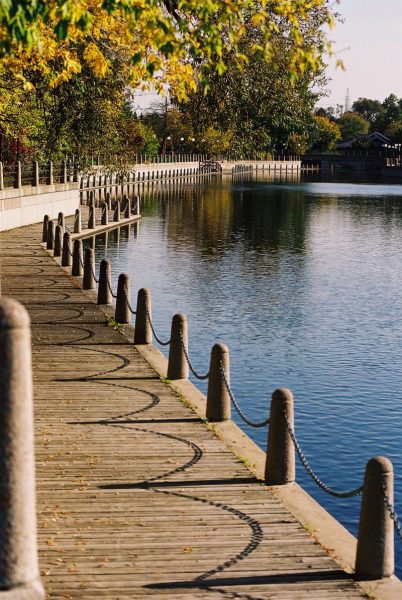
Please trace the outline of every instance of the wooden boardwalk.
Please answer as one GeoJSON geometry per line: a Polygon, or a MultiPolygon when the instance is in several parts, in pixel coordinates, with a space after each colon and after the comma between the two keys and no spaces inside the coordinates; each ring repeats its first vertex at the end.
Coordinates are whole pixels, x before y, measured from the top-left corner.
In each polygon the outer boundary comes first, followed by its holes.
{"type": "Polygon", "coordinates": [[[61,269],[40,245],[41,224],[0,234],[2,294],[13,296],[28,308],[32,321],[37,473],[37,503],[41,576],[49,598],[100,598],[120,600],[146,597],[184,599],[311,599],[362,598],[362,592],[265,487],[259,483],[147,364],[121,331],[106,326],[104,313],[95,305],[92,297],[81,290],[78,282],[61,269]]]}

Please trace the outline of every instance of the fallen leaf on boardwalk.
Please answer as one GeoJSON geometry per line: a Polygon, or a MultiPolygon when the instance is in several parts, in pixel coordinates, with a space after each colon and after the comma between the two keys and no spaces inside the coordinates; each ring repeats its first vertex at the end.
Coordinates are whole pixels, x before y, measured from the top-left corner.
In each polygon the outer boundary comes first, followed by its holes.
{"type": "Polygon", "coordinates": [[[189,547],[184,547],[183,550],[184,553],[189,553],[193,552],[193,548],[189,547]]]}
{"type": "Polygon", "coordinates": [[[55,544],[54,540],[52,539],[50,539],[46,541],[46,544],[49,546],[54,546],[55,544]]]}

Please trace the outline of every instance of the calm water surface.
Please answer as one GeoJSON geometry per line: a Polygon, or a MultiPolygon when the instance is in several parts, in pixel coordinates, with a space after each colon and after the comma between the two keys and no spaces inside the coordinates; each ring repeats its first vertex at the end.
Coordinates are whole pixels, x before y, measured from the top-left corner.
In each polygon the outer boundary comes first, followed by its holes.
{"type": "MultiPolygon", "coordinates": [[[[121,271],[131,275],[133,299],[139,287],[149,287],[152,292],[154,321],[160,337],[169,338],[171,315],[182,311],[189,317],[190,353],[197,370],[207,372],[210,348],[215,341],[223,341],[230,347],[232,387],[238,400],[251,419],[265,419],[272,390],[284,385],[294,392],[296,428],[299,440],[317,474],[330,486],[341,491],[361,484],[366,461],[374,455],[386,455],[395,463],[395,504],[402,514],[402,402],[401,367],[402,185],[369,182],[326,181],[310,175],[301,179],[223,181],[156,188],[144,192],[143,217],[138,230],[109,235],[106,251],[104,237],[96,240],[97,259],[107,254],[112,263],[114,286],[121,271]]],[[[298,465],[298,482],[347,527],[356,534],[360,499],[337,500],[321,492],[298,465]]],[[[235,421],[264,449],[267,431],[248,428],[233,415],[235,421]]],[[[400,574],[402,570],[402,543],[396,543],[400,574]]]]}

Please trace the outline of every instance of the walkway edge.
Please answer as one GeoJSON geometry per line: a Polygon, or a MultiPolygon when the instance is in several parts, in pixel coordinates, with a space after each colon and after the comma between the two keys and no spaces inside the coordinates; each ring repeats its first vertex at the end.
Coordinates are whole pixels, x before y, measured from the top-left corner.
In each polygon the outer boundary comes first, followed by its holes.
{"type": "MultiPolygon", "coordinates": [[[[317,502],[300,486],[296,482],[282,486],[273,486],[269,488],[274,495],[319,544],[340,566],[347,573],[353,574],[357,542],[355,537],[317,502]]],[[[263,480],[265,465],[265,452],[254,443],[232,420],[220,423],[207,423],[208,428],[215,432],[229,450],[242,460],[243,464],[259,479],[263,480]]],[[[359,581],[358,583],[365,593],[371,594],[374,600],[396,600],[402,597],[402,583],[395,575],[388,579],[371,581],[359,581]]],[[[179,380],[166,382],[179,396],[200,418],[205,419],[206,398],[189,380],[179,380]]],[[[136,349],[147,362],[162,378],[166,378],[168,360],[156,347],[149,345],[135,345],[136,349]]]]}

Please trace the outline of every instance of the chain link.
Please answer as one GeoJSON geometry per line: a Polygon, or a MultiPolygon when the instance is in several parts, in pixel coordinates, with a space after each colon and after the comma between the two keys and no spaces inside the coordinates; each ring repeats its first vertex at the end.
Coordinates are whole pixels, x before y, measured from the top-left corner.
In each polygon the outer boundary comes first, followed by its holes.
{"type": "Polygon", "coordinates": [[[110,292],[112,296],[112,297],[116,299],[117,298],[117,294],[114,294],[113,290],[111,286],[109,278],[107,278],[107,284],[110,292]]]}
{"type": "Polygon", "coordinates": [[[336,491],[332,489],[319,479],[319,478],[314,472],[307,459],[302,451],[293,431],[289,420],[285,411],[284,416],[287,430],[292,440],[300,460],[306,471],[313,480],[323,491],[332,496],[339,498],[351,498],[357,496],[361,494],[363,490],[363,485],[359,487],[349,491],[341,492],[336,491]]]}
{"type": "Polygon", "coordinates": [[[256,428],[261,428],[267,426],[269,422],[269,418],[268,418],[261,422],[254,422],[249,419],[242,410],[236,400],[234,396],[229,383],[227,379],[226,374],[222,362],[220,362],[220,372],[226,388],[230,397],[232,403],[236,411],[240,417],[245,423],[251,427],[256,428]]]}
{"type": "Polygon", "coordinates": [[[195,378],[200,380],[204,380],[208,379],[209,375],[209,370],[206,375],[199,375],[195,370],[192,364],[185,346],[182,334],[182,330],[180,327],[180,340],[183,352],[185,356],[188,365],[191,371],[195,378]]]}
{"type": "Polygon", "coordinates": [[[381,482],[385,505],[387,509],[394,524],[395,529],[400,539],[402,539],[402,525],[400,520],[386,492],[386,485],[384,481],[381,482]]]}
{"type": "Polygon", "coordinates": [[[131,305],[128,299],[128,291],[126,287],[125,288],[125,292],[124,296],[126,304],[128,308],[131,313],[131,314],[136,315],[136,311],[133,310],[131,305]]]}
{"type": "Polygon", "coordinates": [[[149,312],[147,304],[145,308],[146,310],[146,315],[148,320],[153,334],[157,342],[162,346],[166,346],[170,345],[170,338],[168,341],[164,342],[161,340],[160,340],[155,331],[149,312]]]}
{"type": "Polygon", "coordinates": [[[91,265],[91,271],[93,276],[96,283],[99,283],[99,279],[96,276],[96,274],[92,264],[91,265]]]}

